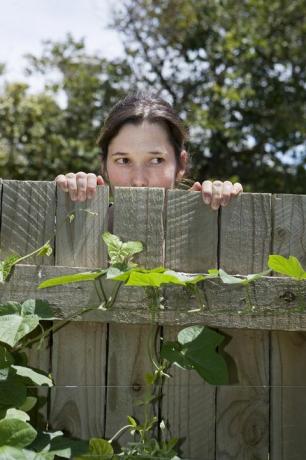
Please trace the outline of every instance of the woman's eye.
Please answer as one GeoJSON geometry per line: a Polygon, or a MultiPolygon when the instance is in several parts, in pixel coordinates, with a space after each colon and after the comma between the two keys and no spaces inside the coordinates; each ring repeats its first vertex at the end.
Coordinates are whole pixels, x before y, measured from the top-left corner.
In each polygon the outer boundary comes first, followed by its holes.
{"type": "Polygon", "coordinates": [[[164,158],[154,158],[150,161],[154,164],[159,164],[163,162],[164,160],[164,158]]]}
{"type": "Polygon", "coordinates": [[[129,159],[127,158],[120,158],[116,160],[116,163],[121,164],[127,164],[129,163],[129,159]]]}

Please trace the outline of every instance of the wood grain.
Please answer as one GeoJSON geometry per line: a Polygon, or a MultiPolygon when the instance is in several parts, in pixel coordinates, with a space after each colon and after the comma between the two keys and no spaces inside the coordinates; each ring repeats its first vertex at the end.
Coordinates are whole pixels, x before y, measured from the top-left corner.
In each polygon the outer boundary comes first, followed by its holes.
{"type": "MultiPolygon", "coordinates": [[[[23,256],[36,250],[49,240],[52,248],[54,251],[55,209],[55,186],[52,182],[4,180],[2,184],[1,238],[1,259],[13,253],[23,256]]],[[[50,369],[51,351],[48,338],[43,345],[38,351],[35,347],[27,350],[28,362],[29,366],[36,367],[48,372],[50,369]]],[[[33,416],[36,420],[38,426],[45,430],[48,422],[47,404],[38,410],[34,409],[33,416]]],[[[50,256],[35,256],[24,260],[23,264],[35,264],[54,265],[54,253],[50,256]]],[[[37,286],[32,278],[32,288],[30,291],[24,290],[22,302],[33,297],[31,290],[35,291],[37,286]]],[[[37,395],[41,397],[48,398],[48,391],[45,387],[37,390],[37,395]]],[[[49,322],[45,327],[51,326],[49,322]]],[[[8,300],[13,300],[9,295],[8,300]]]]}
{"type": "MultiPolygon", "coordinates": [[[[231,380],[231,385],[218,387],[217,396],[217,458],[232,458],[244,460],[254,458],[267,458],[269,453],[269,392],[266,387],[269,383],[269,333],[264,331],[250,331],[227,329],[220,330],[230,336],[231,340],[224,350],[230,358],[229,365],[231,380]],[[238,388],[232,385],[238,383],[238,388]]],[[[271,245],[271,196],[267,194],[243,194],[221,211],[220,248],[220,266],[228,273],[244,274],[262,272],[266,267],[271,245]]],[[[244,308],[252,308],[247,303],[246,291],[243,300],[244,308]]],[[[251,302],[253,302],[252,286],[250,290],[251,302]]],[[[229,327],[233,324],[229,321],[229,327]]]]}
{"type": "MultiPolygon", "coordinates": [[[[107,326],[102,323],[88,323],[80,322],[76,324],[68,324],[53,336],[52,371],[57,386],[52,391],[50,420],[53,429],[63,429],[73,436],[85,439],[96,436],[103,437],[105,432],[105,419],[104,415],[105,395],[105,377],[107,342],[107,326]]],[[[107,228],[108,202],[108,189],[104,187],[99,187],[96,196],[93,200],[72,205],[63,192],[59,192],[58,199],[57,214],[56,264],[84,265],[86,267],[107,267],[106,250],[102,248],[101,235],[107,228]],[[65,218],[72,212],[75,216],[71,223],[65,218]]],[[[92,291],[93,283],[86,283],[92,291]]],[[[67,304],[67,299],[62,299],[62,305],[67,304]]],[[[82,307],[88,305],[83,303],[82,307]]]]}
{"type": "MultiPolygon", "coordinates": [[[[144,395],[148,388],[145,382],[145,374],[152,371],[152,363],[148,353],[148,342],[151,338],[151,326],[137,324],[125,328],[117,324],[110,324],[109,331],[108,378],[108,386],[106,416],[106,436],[112,436],[115,430],[126,424],[127,415],[134,415],[139,421],[143,423],[143,406],[135,407],[135,399],[141,399],[144,395]]],[[[138,263],[146,267],[158,266],[163,264],[163,231],[164,189],[133,189],[119,188],[115,191],[114,214],[114,221],[113,225],[114,233],[124,241],[137,240],[143,242],[144,250],[137,259],[138,263]]],[[[119,440],[122,445],[132,440],[130,433],[124,433],[119,440]]],[[[133,311],[128,315],[133,318],[133,311]]],[[[152,408],[151,416],[155,413],[152,408]]]]}
{"type": "MultiPolygon", "coordinates": [[[[305,400],[306,390],[306,332],[279,332],[273,331],[271,342],[271,460],[297,460],[306,456],[306,445],[303,428],[306,422],[305,400]]],[[[305,230],[306,220],[306,196],[290,195],[275,195],[274,200],[274,218],[273,253],[288,257],[289,255],[297,257],[306,269],[306,234],[305,230]]],[[[305,302],[305,295],[300,295],[299,299],[301,303],[305,302]]]]}
{"type": "MultiPolygon", "coordinates": [[[[167,196],[166,217],[166,236],[165,241],[166,249],[165,266],[181,271],[193,272],[206,272],[211,268],[217,268],[218,221],[218,214],[203,204],[202,193],[197,192],[169,191],[167,196]]],[[[184,458],[202,459],[215,459],[215,387],[206,384],[195,372],[186,371],[173,366],[170,372],[174,378],[165,381],[161,410],[162,414],[169,423],[172,436],[180,438],[182,452],[184,458]]],[[[182,291],[173,298],[174,289],[167,289],[164,295],[168,311],[171,302],[179,311],[179,305],[184,305],[184,309],[190,323],[192,315],[186,311],[192,308],[190,302],[189,295],[182,296],[182,291]]],[[[179,329],[172,326],[166,326],[164,321],[163,334],[164,341],[175,340],[179,329]]],[[[179,315],[177,313],[173,319],[178,322],[179,315]]]]}

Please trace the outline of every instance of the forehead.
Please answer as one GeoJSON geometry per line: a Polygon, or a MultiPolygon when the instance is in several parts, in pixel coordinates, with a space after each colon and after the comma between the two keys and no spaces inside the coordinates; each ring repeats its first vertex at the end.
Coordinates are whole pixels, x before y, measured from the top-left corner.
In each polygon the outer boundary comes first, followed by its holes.
{"type": "Polygon", "coordinates": [[[118,150],[127,151],[136,151],[140,150],[155,151],[160,149],[173,150],[169,137],[166,126],[161,123],[151,123],[147,121],[144,121],[139,124],[127,123],[123,125],[116,136],[114,137],[109,145],[109,151],[113,152],[118,150]]]}

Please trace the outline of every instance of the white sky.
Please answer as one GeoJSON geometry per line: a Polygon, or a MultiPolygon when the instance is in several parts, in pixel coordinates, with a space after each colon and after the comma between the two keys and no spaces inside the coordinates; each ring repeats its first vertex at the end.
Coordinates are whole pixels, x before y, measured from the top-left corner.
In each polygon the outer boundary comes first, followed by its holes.
{"type": "MultiPolygon", "coordinates": [[[[25,62],[22,56],[27,53],[38,54],[42,51],[42,39],[63,40],[69,31],[75,39],[85,38],[86,49],[90,52],[96,51],[103,56],[110,58],[122,55],[123,50],[118,33],[106,28],[110,19],[113,1],[107,0],[0,0],[0,63],[6,63],[6,71],[5,79],[12,81],[20,79],[25,82],[26,78],[22,72],[25,62]]],[[[38,86],[38,81],[33,80],[29,83],[34,87],[38,86]]]]}

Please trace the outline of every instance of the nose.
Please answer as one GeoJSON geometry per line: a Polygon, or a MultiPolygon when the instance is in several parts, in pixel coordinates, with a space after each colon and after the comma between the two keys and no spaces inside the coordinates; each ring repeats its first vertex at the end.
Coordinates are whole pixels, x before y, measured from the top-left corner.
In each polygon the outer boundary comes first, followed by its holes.
{"type": "Polygon", "coordinates": [[[147,187],[148,185],[148,180],[147,176],[145,172],[142,168],[135,168],[133,171],[131,179],[131,187],[147,187]]]}

